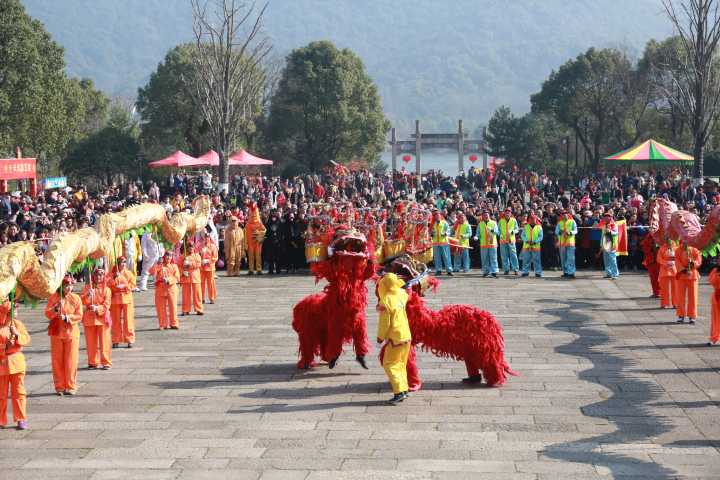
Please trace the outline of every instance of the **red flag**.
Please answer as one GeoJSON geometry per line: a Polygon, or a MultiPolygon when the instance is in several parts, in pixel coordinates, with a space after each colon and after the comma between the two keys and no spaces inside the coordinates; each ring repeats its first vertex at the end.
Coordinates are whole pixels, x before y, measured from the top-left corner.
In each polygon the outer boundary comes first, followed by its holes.
{"type": "Polygon", "coordinates": [[[618,243],[616,255],[620,256],[628,256],[628,242],[627,225],[626,220],[617,220],[616,224],[618,228],[618,243]]]}

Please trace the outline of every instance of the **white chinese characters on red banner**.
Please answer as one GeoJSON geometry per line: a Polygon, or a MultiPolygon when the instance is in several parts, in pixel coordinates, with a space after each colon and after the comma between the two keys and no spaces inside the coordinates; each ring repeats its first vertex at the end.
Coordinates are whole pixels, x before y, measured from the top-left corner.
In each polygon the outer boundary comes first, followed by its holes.
{"type": "Polygon", "coordinates": [[[33,158],[23,158],[21,159],[0,159],[0,180],[34,179],[36,175],[36,160],[33,158]]]}

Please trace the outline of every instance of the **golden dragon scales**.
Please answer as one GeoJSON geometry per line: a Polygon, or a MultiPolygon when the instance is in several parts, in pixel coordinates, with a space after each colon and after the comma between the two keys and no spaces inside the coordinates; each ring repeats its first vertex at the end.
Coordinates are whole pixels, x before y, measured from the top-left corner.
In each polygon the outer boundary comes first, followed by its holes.
{"type": "Polygon", "coordinates": [[[117,239],[125,232],[150,226],[166,244],[176,244],[187,234],[192,234],[205,228],[208,222],[210,213],[210,202],[208,196],[201,196],[192,201],[193,213],[177,213],[168,218],[165,208],[157,204],[143,204],[131,207],[116,213],[108,213],[101,216],[96,226],[62,234],[51,242],[41,261],[36,252],[36,244],[32,242],[16,242],[0,249],[0,299],[7,298],[16,287],[33,298],[47,298],[58,289],[64,276],[74,264],[90,259],[106,258],[112,263],[118,254],[117,239]]]}

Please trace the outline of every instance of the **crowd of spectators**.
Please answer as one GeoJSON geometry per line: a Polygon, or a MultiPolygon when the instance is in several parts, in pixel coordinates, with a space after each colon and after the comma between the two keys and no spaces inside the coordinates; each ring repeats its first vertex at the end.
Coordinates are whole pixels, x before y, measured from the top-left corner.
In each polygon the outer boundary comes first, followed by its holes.
{"type": "MultiPolygon", "coordinates": [[[[533,213],[542,220],[543,232],[542,257],[544,268],[559,268],[558,250],[555,245],[555,227],[558,209],[563,208],[573,215],[579,227],[576,255],[578,268],[600,268],[600,230],[589,228],[600,221],[604,212],[609,210],[616,220],[625,219],[628,225],[629,256],[620,258],[620,269],[641,269],[642,258],[639,242],[647,232],[646,201],[655,196],[666,196],[680,207],[698,214],[702,219],[720,200],[717,185],[711,181],[695,188],[686,172],[674,169],[619,173],[607,172],[563,182],[548,175],[514,168],[487,170],[471,168],[467,173],[454,177],[445,175],[440,171],[429,171],[419,179],[403,171],[392,174],[374,174],[366,170],[350,171],[343,168],[328,168],[321,173],[298,176],[290,179],[257,175],[235,175],[228,194],[212,196],[213,219],[219,233],[222,253],[223,229],[233,215],[245,223],[247,200],[257,201],[267,232],[263,248],[264,259],[278,269],[292,272],[304,268],[304,236],[313,207],[323,204],[344,204],[350,202],[356,207],[384,208],[391,212],[396,201],[414,201],[428,209],[441,211],[452,225],[458,213],[463,212],[472,226],[476,226],[483,210],[495,219],[508,206],[521,223],[527,214],[533,213]]],[[[28,240],[37,241],[41,250],[59,233],[95,225],[98,215],[148,201],[162,204],[170,213],[190,208],[190,200],[200,193],[212,193],[215,184],[209,171],[193,174],[172,174],[164,182],[132,183],[111,186],[91,193],[82,186],[44,191],[34,198],[23,192],[0,194],[0,247],[15,241],[28,240]]],[[[479,245],[471,243],[473,265],[479,265],[479,245]]]]}

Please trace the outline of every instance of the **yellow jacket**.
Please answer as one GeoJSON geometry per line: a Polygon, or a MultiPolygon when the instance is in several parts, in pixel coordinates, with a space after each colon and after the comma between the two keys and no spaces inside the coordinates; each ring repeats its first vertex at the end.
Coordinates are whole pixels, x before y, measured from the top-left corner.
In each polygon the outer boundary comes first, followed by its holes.
{"type": "Polygon", "coordinates": [[[398,278],[396,274],[390,273],[382,277],[379,283],[378,289],[379,303],[382,308],[379,320],[377,338],[382,341],[388,340],[394,345],[405,343],[411,341],[411,334],[408,320],[405,309],[408,298],[408,294],[402,288],[404,282],[398,278]]]}

